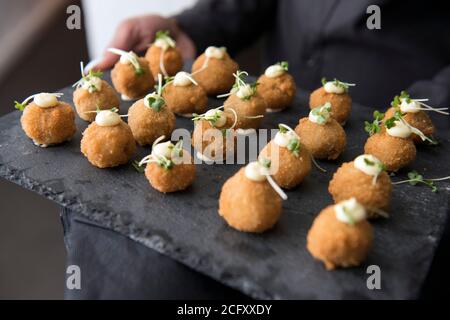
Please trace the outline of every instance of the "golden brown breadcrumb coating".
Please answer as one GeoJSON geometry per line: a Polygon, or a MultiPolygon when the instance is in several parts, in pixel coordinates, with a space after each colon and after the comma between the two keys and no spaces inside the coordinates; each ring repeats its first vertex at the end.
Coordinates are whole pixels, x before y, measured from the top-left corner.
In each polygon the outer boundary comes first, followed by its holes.
{"type": "Polygon", "coordinates": [[[76,110],[80,118],[84,119],[83,120],[91,122],[95,120],[96,114],[94,111],[96,111],[98,107],[101,110],[108,110],[114,108],[120,108],[120,101],[119,97],[114,89],[104,80],[102,80],[101,91],[94,91],[91,93],[87,90],[80,87],[75,90],[73,94],[73,99],[76,110]]]}
{"type": "MultiPolygon", "coordinates": [[[[416,113],[407,112],[402,118],[410,125],[415,128],[419,130],[424,134],[429,137],[433,136],[434,132],[435,132],[435,128],[432,121],[429,116],[425,111],[420,110],[416,113]]],[[[386,111],[385,115],[384,120],[386,120],[394,116],[395,108],[391,107],[386,111]]],[[[424,141],[419,136],[413,133],[411,137],[415,143],[419,143],[424,141]]]]}
{"type": "Polygon", "coordinates": [[[294,78],[289,74],[285,72],[285,73],[277,77],[273,78],[266,77],[263,73],[258,80],[258,85],[257,89],[259,93],[263,98],[266,102],[268,109],[277,110],[281,110],[292,105],[294,99],[296,94],[296,86],[294,78]]]}
{"type": "MultiPolygon", "coordinates": [[[[173,76],[182,69],[183,65],[183,61],[181,53],[179,49],[170,47],[163,52],[163,64],[168,76],[173,76]]],[[[164,75],[160,67],[161,53],[162,48],[159,47],[154,44],[150,46],[145,55],[145,58],[148,62],[152,73],[155,79],[157,79],[157,75],[160,74],[164,75]]]]}
{"type": "Polygon", "coordinates": [[[352,225],[339,221],[336,217],[334,206],[329,206],[321,211],[314,221],[307,235],[307,248],[313,257],[323,262],[327,270],[331,270],[340,267],[351,267],[360,265],[366,258],[372,245],[373,239],[373,229],[369,222],[365,220],[360,221],[352,225]]]}
{"type": "Polygon", "coordinates": [[[166,105],[172,112],[180,114],[203,113],[206,109],[207,104],[208,100],[206,93],[202,87],[198,85],[191,84],[187,86],[175,86],[172,82],[167,85],[164,89],[163,93],[163,97],[166,103],[166,105]]]}
{"type": "Polygon", "coordinates": [[[312,122],[307,117],[300,119],[299,123],[295,129],[295,131],[299,136],[301,141],[316,159],[323,159],[334,160],[343,152],[346,146],[346,135],[341,125],[334,119],[330,118],[328,122],[322,125],[312,122]]]}
{"type": "MultiPolygon", "coordinates": [[[[204,88],[208,95],[216,95],[229,92],[235,81],[233,74],[238,70],[238,65],[225,51],[223,59],[218,59],[212,58],[208,59],[208,63],[207,68],[194,74],[193,78],[204,88]]],[[[206,57],[203,52],[194,62],[192,68],[192,73],[193,73],[199,70],[203,67],[206,57]]]]}
{"type": "Polygon", "coordinates": [[[40,107],[33,102],[32,102],[26,106],[21,117],[21,125],[27,136],[37,144],[44,145],[53,145],[61,143],[71,139],[76,132],[75,113],[70,105],[64,102],[60,101],[59,104],[53,107],[45,108],[40,107]]]}
{"type": "Polygon", "coordinates": [[[118,125],[112,126],[99,126],[96,122],[91,123],[83,133],[83,137],[81,141],[81,151],[87,158],[91,164],[100,168],[105,168],[118,166],[127,163],[133,155],[136,149],[136,144],[129,126],[125,122],[121,121],[118,125]]]}
{"type": "Polygon", "coordinates": [[[144,73],[140,75],[137,74],[135,69],[132,64],[124,64],[118,61],[111,72],[111,76],[112,82],[115,88],[119,93],[124,95],[132,99],[137,99],[142,97],[151,91],[155,84],[154,78],[150,70],[148,62],[145,58],[139,57],[138,61],[144,73]]]}
{"type": "Polygon", "coordinates": [[[134,137],[138,144],[142,146],[151,144],[158,138],[163,135],[170,139],[171,134],[175,128],[175,123],[176,121],[175,116],[171,110],[164,105],[158,112],[152,108],[146,107],[144,103],[144,99],[140,99],[131,106],[128,111],[128,123],[132,131],[134,137]]]}
{"type": "Polygon", "coordinates": [[[249,232],[263,232],[273,227],[280,217],[282,210],[282,201],[279,195],[273,189],[267,181],[258,182],[248,179],[245,175],[245,168],[241,168],[237,173],[226,181],[222,188],[219,201],[219,213],[230,226],[240,231],[249,232]]]}
{"type": "Polygon", "coordinates": [[[240,98],[235,94],[230,95],[224,103],[224,110],[230,113],[233,112],[229,109],[233,109],[237,114],[237,120],[236,129],[242,129],[259,128],[261,124],[265,117],[251,118],[257,116],[265,116],[266,112],[267,106],[263,98],[256,92],[252,97],[247,100],[244,100],[240,98]]]}
{"type": "Polygon", "coordinates": [[[324,88],[320,87],[311,93],[310,98],[309,105],[310,103],[310,109],[313,109],[322,105],[328,102],[331,104],[331,115],[339,124],[344,125],[348,118],[350,114],[351,110],[352,100],[349,94],[345,93],[339,94],[326,92],[324,88]]]}

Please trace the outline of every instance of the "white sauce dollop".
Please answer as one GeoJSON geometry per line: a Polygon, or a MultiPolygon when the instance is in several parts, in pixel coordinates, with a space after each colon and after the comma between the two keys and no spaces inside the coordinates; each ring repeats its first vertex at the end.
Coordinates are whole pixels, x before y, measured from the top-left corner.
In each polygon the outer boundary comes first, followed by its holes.
{"type": "Polygon", "coordinates": [[[152,154],[156,156],[165,157],[168,159],[170,159],[172,154],[172,151],[174,146],[171,141],[166,141],[168,142],[159,143],[153,146],[152,150],[152,154]]]}
{"type": "Polygon", "coordinates": [[[259,162],[255,161],[254,162],[250,162],[245,168],[245,176],[250,180],[259,182],[263,181],[267,179],[266,175],[267,173],[267,169],[262,166],[259,162]]]}
{"type": "Polygon", "coordinates": [[[186,72],[182,71],[176,74],[173,81],[173,85],[176,86],[181,86],[183,87],[188,86],[192,84],[192,82],[189,78],[190,74],[186,72]]]}
{"type": "Polygon", "coordinates": [[[148,94],[144,97],[144,104],[147,108],[151,108],[151,107],[148,100],[152,97],[157,98],[159,97],[157,93],[155,92],[148,94]]]}
{"type": "Polygon", "coordinates": [[[286,72],[284,68],[280,65],[279,64],[275,64],[268,67],[265,71],[265,76],[271,78],[275,78],[280,76],[286,72]]]}
{"type": "Polygon", "coordinates": [[[205,56],[208,58],[223,59],[224,57],[224,51],[226,51],[222,48],[220,48],[213,46],[209,46],[205,51],[205,56]]]}
{"type": "Polygon", "coordinates": [[[366,174],[372,176],[377,176],[381,173],[382,169],[382,164],[380,160],[374,156],[369,154],[365,154],[357,157],[354,161],[354,167],[366,174]],[[368,163],[373,163],[373,166],[372,164],[368,163]]]}
{"type": "Polygon", "coordinates": [[[249,84],[245,84],[245,85],[240,86],[235,95],[241,99],[245,99],[253,95],[253,93],[254,93],[252,88],[249,84]]]}
{"type": "Polygon", "coordinates": [[[314,114],[313,110],[311,110],[308,117],[309,121],[313,122],[314,123],[323,125],[327,123],[329,120],[331,115],[330,114],[324,107],[322,110],[320,110],[321,115],[318,115],[314,114]],[[321,116],[324,118],[325,122],[321,123],[321,116]]]}
{"type": "Polygon", "coordinates": [[[81,87],[86,90],[90,93],[92,93],[95,91],[100,91],[102,86],[102,80],[98,77],[91,77],[87,80],[83,80],[81,87]]]}
{"type": "Polygon", "coordinates": [[[404,138],[408,138],[412,133],[412,132],[409,126],[408,126],[402,121],[399,120],[395,121],[395,126],[385,130],[390,135],[394,137],[404,138]]]}
{"type": "Polygon", "coordinates": [[[281,147],[287,147],[289,143],[292,139],[294,139],[298,140],[298,139],[297,135],[293,132],[292,131],[288,131],[284,133],[282,133],[279,131],[278,131],[274,138],[274,143],[281,147]]]}
{"type": "Polygon", "coordinates": [[[407,113],[415,113],[419,112],[421,108],[419,103],[415,101],[412,100],[408,103],[406,99],[402,98],[401,100],[400,109],[402,112],[407,113]]]}
{"type": "Polygon", "coordinates": [[[164,51],[171,47],[171,43],[166,39],[168,38],[158,38],[154,43],[154,45],[160,48],[164,51]]]}
{"type": "Polygon", "coordinates": [[[104,110],[99,112],[98,112],[96,116],[95,121],[97,125],[106,127],[107,126],[113,126],[118,125],[121,121],[121,119],[118,113],[108,110],[104,110]]]}
{"type": "Polygon", "coordinates": [[[209,110],[205,113],[205,117],[213,117],[217,115],[219,115],[219,117],[214,124],[215,127],[222,127],[226,124],[227,120],[227,118],[225,114],[222,110],[212,109],[210,110],[209,110]]]}
{"type": "Polygon", "coordinates": [[[344,87],[338,86],[333,82],[335,81],[328,81],[330,82],[326,82],[324,86],[323,86],[325,91],[328,93],[343,94],[345,91],[344,87]]]}
{"type": "Polygon", "coordinates": [[[366,219],[366,212],[365,208],[361,204],[357,202],[355,198],[351,198],[351,199],[343,201],[339,203],[334,206],[336,217],[339,221],[349,224],[353,224],[366,219]]]}
{"type": "Polygon", "coordinates": [[[132,50],[131,52],[130,50],[129,55],[125,54],[121,55],[120,59],[120,63],[125,64],[130,64],[132,63],[131,60],[134,59],[137,61],[138,61],[138,57],[132,50]],[[131,58],[130,56],[131,54],[131,58]]]}
{"type": "Polygon", "coordinates": [[[46,108],[53,107],[59,104],[58,98],[54,95],[49,93],[38,93],[34,98],[34,103],[40,107],[42,108],[46,108]]]}

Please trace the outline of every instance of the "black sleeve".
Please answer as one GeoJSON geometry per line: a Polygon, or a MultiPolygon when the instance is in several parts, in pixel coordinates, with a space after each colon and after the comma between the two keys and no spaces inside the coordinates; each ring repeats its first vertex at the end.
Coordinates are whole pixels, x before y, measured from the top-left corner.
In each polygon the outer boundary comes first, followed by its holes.
{"type": "Polygon", "coordinates": [[[436,107],[450,107],[450,66],[447,66],[438,73],[431,79],[416,81],[407,91],[415,98],[426,98],[430,99],[429,104],[436,107]]]}
{"type": "Polygon", "coordinates": [[[207,47],[211,45],[220,46],[226,46],[231,53],[235,53],[249,45],[260,37],[266,30],[271,28],[276,16],[276,0],[199,0],[198,3],[191,8],[184,11],[175,17],[179,26],[192,38],[196,45],[199,53],[207,47]]]}

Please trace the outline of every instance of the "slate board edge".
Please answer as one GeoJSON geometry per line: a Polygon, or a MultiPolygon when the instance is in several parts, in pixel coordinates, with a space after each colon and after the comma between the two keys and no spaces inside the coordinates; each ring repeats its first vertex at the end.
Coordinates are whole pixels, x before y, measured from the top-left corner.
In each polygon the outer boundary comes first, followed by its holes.
{"type": "Polygon", "coordinates": [[[1,177],[26,189],[35,192],[44,197],[100,225],[113,230],[147,247],[171,258],[187,266],[192,269],[216,280],[253,298],[266,300],[273,299],[283,299],[281,295],[269,293],[246,276],[236,277],[235,275],[224,278],[218,270],[220,269],[207,257],[198,258],[193,254],[188,254],[189,250],[185,250],[181,247],[176,245],[157,234],[153,234],[150,232],[139,232],[140,228],[131,223],[127,227],[120,222],[120,215],[109,211],[90,210],[88,205],[82,204],[74,199],[66,198],[63,194],[54,192],[49,188],[27,177],[22,171],[4,164],[0,164],[0,177],[1,177]],[[201,261],[201,264],[196,263],[196,260],[201,261]],[[109,218],[104,219],[105,215],[109,218]]]}

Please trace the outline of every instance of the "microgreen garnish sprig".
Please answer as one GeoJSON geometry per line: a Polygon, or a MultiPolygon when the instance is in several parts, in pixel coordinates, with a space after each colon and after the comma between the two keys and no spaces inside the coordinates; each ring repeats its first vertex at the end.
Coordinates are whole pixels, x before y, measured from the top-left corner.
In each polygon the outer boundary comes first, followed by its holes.
{"type": "MultiPolygon", "coordinates": [[[[350,86],[351,87],[355,86],[357,85],[353,83],[349,83],[341,81],[335,78],[331,81],[336,87],[340,87],[340,88],[344,89],[345,92],[348,92],[350,86]]],[[[322,85],[325,86],[326,83],[331,82],[324,77],[321,80],[322,85]]]]}
{"type": "Polygon", "coordinates": [[[235,77],[235,82],[231,89],[229,93],[218,95],[217,98],[220,98],[227,97],[237,92],[242,88],[246,86],[249,86],[250,90],[250,94],[242,98],[242,100],[250,100],[252,96],[256,93],[256,91],[258,84],[257,82],[250,83],[246,83],[245,80],[247,76],[248,78],[248,72],[239,70],[235,73],[233,73],[234,79],[235,77]]]}
{"type": "Polygon", "coordinates": [[[293,153],[295,157],[299,157],[300,153],[301,144],[300,143],[300,138],[296,132],[290,127],[285,124],[280,124],[278,125],[279,131],[282,134],[289,132],[293,133],[294,137],[290,139],[286,148],[293,153]]]}
{"type": "Polygon", "coordinates": [[[156,92],[153,93],[146,96],[144,99],[146,99],[148,103],[148,107],[153,109],[154,111],[159,112],[165,104],[165,100],[162,96],[163,88],[164,90],[165,84],[163,87],[163,82],[162,75],[158,73],[158,83],[155,88],[156,92]]]}
{"type": "Polygon", "coordinates": [[[450,108],[435,108],[423,102],[426,102],[430,100],[428,99],[414,99],[410,97],[409,93],[405,91],[401,91],[400,95],[396,95],[391,103],[392,106],[396,108],[400,108],[401,103],[404,101],[409,104],[409,103],[414,102],[418,103],[420,106],[417,110],[429,111],[433,111],[441,114],[448,115],[449,115],[449,112],[445,112],[444,110],[448,110],[450,108]]]}
{"type": "Polygon", "coordinates": [[[131,63],[135,70],[136,75],[140,76],[144,74],[145,70],[141,67],[140,63],[139,63],[137,55],[132,52],[126,52],[126,51],[115,48],[109,48],[108,51],[112,53],[116,54],[120,56],[125,56],[130,63],[131,63]]]}
{"type": "Polygon", "coordinates": [[[331,109],[331,104],[328,102],[327,101],[324,105],[317,107],[311,110],[312,115],[314,115],[317,119],[317,123],[322,125],[326,123],[328,120],[330,115],[331,109]]]}
{"type": "Polygon", "coordinates": [[[157,32],[156,31],[155,40],[161,40],[167,43],[169,47],[175,48],[176,44],[176,43],[174,39],[170,37],[170,32],[167,30],[161,30],[157,32]]]}
{"type": "MultiPolygon", "coordinates": [[[[84,64],[81,60],[80,65],[81,77],[82,78],[72,85],[72,87],[78,88],[82,87],[84,83],[88,82],[94,78],[100,78],[103,76],[103,72],[99,71],[95,71],[91,69],[90,69],[86,75],[85,70],[84,64]]],[[[98,89],[95,85],[91,83],[88,89],[88,90],[91,94],[94,91],[98,90],[98,89]]]]}
{"type": "Polygon", "coordinates": [[[407,183],[414,186],[420,183],[430,187],[432,192],[436,192],[439,190],[438,189],[434,183],[434,182],[447,180],[450,179],[450,176],[439,178],[430,179],[426,179],[420,174],[416,171],[414,170],[410,172],[409,171],[408,175],[408,179],[406,180],[394,182],[391,184],[395,185],[407,183]]]}
{"type": "MultiPolygon", "coordinates": [[[[143,158],[136,166],[141,167],[145,164],[151,163],[155,163],[159,166],[167,170],[171,169],[177,164],[182,163],[183,159],[182,160],[183,152],[183,140],[179,140],[175,145],[171,144],[167,147],[171,150],[171,157],[169,158],[163,155],[158,155],[153,153],[153,152],[149,155],[143,158]]],[[[152,151],[155,147],[155,146],[165,139],[164,135],[155,140],[152,146],[152,151]]]]}
{"type": "MultiPolygon", "coordinates": [[[[97,105],[96,110],[88,111],[83,112],[86,113],[94,113],[98,114],[100,112],[105,111],[109,111],[114,113],[118,113],[119,111],[120,110],[116,107],[114,107],[110,109],[101,109],[99,105],[98,107],[97,105]]],[[[120,117],[126,117],[129,115],[120,115],[120,117]]]]}
{"type": "Polygon", "coordinates": [[[289,67],[289,63],[286,61],[282,61],[275,64],[278,65],[283,69],[283,70],[288,71],[289,67]]]}
{"type": "MultiPolygon", "coordinates": [[[[22,111],[23,111],[30,101],[36,97],[39,93],[38,94],[34,94],[28,97],[23,101],[22,102],[14,101],[14,105],[15,109],[22,111]]],[[[62,93],[50,93],[50,95],[52,95],[59,99],[60,98],[65,94],[62,93]]]]}
{"type": "Polygon", "coordinates": [[[422,132],[418,129],[412,126],[404,120],[403,115],[404,117],[405,113],[403,113],[399,110],[396,110],[391,118],[387,119],[384,123],[387,129],[389,129],[395,126],[397,122],[401,122],[411,130],[411,132],[419,136],[423,141],[427,141],[431,144],[435,145],[439,143],[438,142],[432,138],[428,137],[422,132]]]}
{"type": "Polygon", "coordinates": [[[372,181],[372,185],[376,185],[376,184],[378,177],[381,173],[381,172],[386,171],[386,167],[383,163],[379,162],[375,162],[368,159],[369,158],[364,157],[364,163],[369,166],[374,166],[377,168],[378,172],[378,173],[374,175],[372,181]]]}
{"type": "Polygon", "coordinates": [[[381,130],[382,121],[385,115],[385,114],[376,110],[373,113],[373,118],[374,118],[373,122],[364,121],[365,127],[365,131],[371,136],[376,133],[379,133],[381,130]]]}

